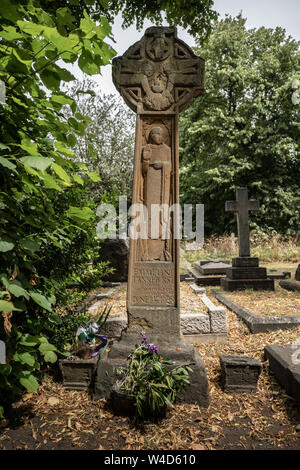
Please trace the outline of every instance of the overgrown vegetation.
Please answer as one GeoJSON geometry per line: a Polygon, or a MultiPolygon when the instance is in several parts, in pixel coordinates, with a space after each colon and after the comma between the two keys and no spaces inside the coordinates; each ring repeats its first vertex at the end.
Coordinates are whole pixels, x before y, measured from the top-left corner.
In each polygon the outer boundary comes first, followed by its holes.
{"type": "MultiPolygon", "coordinates": [[[[294,237],[273,233],[266,233],[259,231],[252,231],[250,237],[251,255],[259,258],[261,262],[291,262],[295,263],[299,262],[300,256],[300,240],[299,235],[294,237]]],[[[229,260],[233,257],[238,256],[238,243],[236,235],[232,235],[210,236],[205,239],[202,250],[185,250],[185,245],[183,242],[183,258],[189,262],[192,263],[201,259],[205,259],[209,258],[216,259],[224,258],[229,260]]]]}

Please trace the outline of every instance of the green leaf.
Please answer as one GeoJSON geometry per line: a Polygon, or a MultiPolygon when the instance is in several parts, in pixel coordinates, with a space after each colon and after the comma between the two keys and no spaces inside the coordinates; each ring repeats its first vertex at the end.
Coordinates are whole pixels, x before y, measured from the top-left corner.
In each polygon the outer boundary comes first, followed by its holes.
{"type": "Polygon", "coordinates": [[[13,304],[9,302],[4,300],[0,300],[0,312],[2,311],[6,312],[15,311],[21,311],[20,309],[16,308],[15,308],[13,304]]]}
{"type": "Polygon", "coordinates": [[[36,336],[28,335],[30,334],[27,334],[23,335],[20,342],[18,343],[21,345],[30,347],[34,346],[38,344],[38,339],[36,336]]]}
{"type": "Polygon", "coordinates": [[[19,361],[24,364],[26,364],[30,366],[31,367],[33,367],[35,363],[35,357],[29,353],[27,352],[19,354],[18,355],[19,361]]]}
{"type": "Polygon", "coordinates": [[[100,182],[101,180],[101,179],[97,171],[93,171],[95,172],[89,172],[88,175],[93,182],[100,182]]]}
{"type": "Polygon", "coordinates": [[[58,152],[62,153],[63,154],[70,157],[74,157],[74,152],[69,149],[66,147],[60,142],[55,142],[55,146],[58,152]]]}
{"type": "Polygon", "coordinates": [[[44,354],[44,360],[47,362],[54,363],[56,362],[58,358],[54,351],[49,351],[44,354]]]}
{"type": "Polygon", "coordinates": [[[22,296],[26,298],[28,301],[29,297],[29,296],[26,290],[16,284],[10,283],[9,282],[8,289],[14,296],[18,297],[22,296]]]}
{"type": "Polygon", "coordinates": [[[4,240],[0,240],[0,252],[6,252],[12,250],[14,247],[15,246],[13,242],[6,241],[4,240]]]}
{"type": "Polygon", "coordinates": [[[9,160],[5,158],[0,156],[0,164],[5,167],[11,170],[15,170],[16,169],[16,165],[15,165],[9,160]]]}
{"type": "Polygon", "coordinates": [[[52,162],[52,167],[55,172],[67,185],[71,185],[70,179],[68,175],[64,169],[59,165],[54,162],[52,162]]]}
{"type": "Polygon", "coordinates": [[[25,237],[27,238],[20,239],[19,242],[21,247],[27,251],[34,253],[40,248],[41,242],[38,241],[30,237],[25,237]]]}
{"type": "Polygon", "coordinates": [[[20,147],[31,155],[39,155],[37,143],[36,142],[32,142],[30,139],[25,137],[21,141],[20,147]]]}
{"type": "Polygon", "coordinates": [[[52,176],[47,173],[45,173],[43,178],[44,184],[47,188],[52,189],[54,189],[58,191],[62,191],[62,188],[58,185],[56,180],[52,176]]]}
{"type": "Polygon", "coordinates": [[[66,215],[70,218],[85,220],[89,220],[94,214],[92,210],[88,207],[81,208],[70,206],[70,208],[66,211],[66,215]]]}
{"type": "Polygon", "coordinates": [[[19,379],[20,384],[27,389],[28,392],[36,392],[38,389],[38,383],[36,379],[33,375],[29,375],[28,377],[23,377],[19,379]]]}
{"type": "Polygon", "coordinates": [[[85,50],[80,56],[78,62],[78,64],[80,68],[83,72],[89,74],[87,75],[99,74],[100,70],[99,66],[95,63],[93,59],[93,55],[87,50],[85,50]]]}
{"type": "Polygon", "coordinates": [[[45,297],[41,294],[31,291],[29,291],[29,294],[34,301],[40,306],[45,309],[51,312],[52,312],[52,308],[50,303],[49,302],[46,297],[45,297]]]}
{"type": "Polygon", "coordinates": [[[31,167],[41,171],[45,171],[51,164],[54,161],[50,158],[38,156],[26,156],[19,159],[25,164],[31,167]]]}
{"type": "Polygon", "coordinates": [[[83,186],[84,184],[84,182],[80,176],[76,174],[74,174],[73,176],[72,174],[74,181],[83,186]]]}
{"type": "Polygon", "coordinates": [[[53,345],[47,342],[42,342],[39,347],[39,351],[43,354],[50,351],[57,351],[57,348],[53,345]]]}

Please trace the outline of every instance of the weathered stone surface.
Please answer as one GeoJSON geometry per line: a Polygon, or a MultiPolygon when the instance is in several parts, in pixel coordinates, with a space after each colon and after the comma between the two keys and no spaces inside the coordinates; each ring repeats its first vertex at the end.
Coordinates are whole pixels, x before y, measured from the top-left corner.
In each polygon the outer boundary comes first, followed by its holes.
{"type": "Polygon", "coordinates": [[[235,313],[236,313],[239,318],[241,318],[248,327],[251,333],[259,333],[263,332],[276,330],[281,329],[290,329],[298,327],[300,324],[300,316],[278,316],[268,317],[258,316],[254,314],[248,310],[241,307],[237,304],[229,299],[223,294],[219,292],[213,291],[214,296],[222,303],[228,308],[235,313]]]}
{"type": "Polygon", "coordinates": [[[206,293],[206,289],[202,287],[199,287],[197,284],[193,283],[189,285],[191,286],[190,287],[194,292],[196,294],[201,294],[206,293]]]}
{"type": "Polygon", "coordinates": [[[209,311],[210,325],[210,329],[211,333],[226,333],[227,331],[227,317],[225,308],[222,312],[222,310],[217,310],[209,311]]]}
{"type": "Polygon", "coordinates": [[[277,272],[275,273],[267,273],[267,278],[272,279],[284,279],[292,277],[290,272],[277,272]]]}
{"type": "Polygon", "coordinates": [[[300,281],[300,264],[299,264],[295,273],[295,280],[296,280],[300,281]]]}
{"type": "Polygon", "coordinates": [[[298,283],[290,281],[280,280],[278,284],[279,284],[279,286],[287,290],[292,291],[299,291],[300,293],[300,285],[298,283]]]}
{"type": "Polygon", "coordinates": [[[281,386],[286,390],[287,394],[294,398],[298,402],[300,402],[300,360],[299,356],[300,352],[300,345],[287,344],[282,346],[276,345],[269,345],[264,348],[265,358],[269,360],[269,367],[272,372],[281,386]]]}
{"type": "Polygon", "coordinates": [[[89,360],[78,359],[76,360],[59,360],[59,367],[62,375],[63,381],[63,386],[69,390],[86,390],[93,386],[93,383],[97,366],[98,361],[99,357],[89,360]]]}
{"type": "MultiPolygon", "coordinates": [[[[204,366],[197,351],[183,341],[180,326],[180,313],[179,284],[180,280],[179,259],[180,248],[179,244],[177,216],[173,213],[172,222],[168,225],[169,217],[168,209],[179,202],[178,113],[186,107],[191,100],[204,92],[204,60],[194,54],[193,50],[177,37],[176,27],[153,27],[147,29],[142,39],[130,47],[122,56],[113,59],[113,80],[116,87],[128,105],[137,113],[136,138],[132,203],[148,210],[140,211],[139,228],[140,237],[131,236],[128,275],[127,302],[128,326],[122,333],[120,341],[115,341],[109,355],[108,364],[99,368],[95,393],[100,397],[103,392],[100,383],[104,368],[110,376],[112,364],[122,358],[126,358],[140,340],[140,332],[144,331],[151,341],[159,346],[159,351],[164,356],[183,363],[194,358],[196,364],[191,387],[183,394],[185,401],[189,400],[208,407],[209,399],[208,385],[204,366]],[[152,210],[160,206],[168,211],[162,211],[159,218],[152,210]],[[165,237],[166,227],[169,236],[165,237]]],[[[106,387],[110,387],[113,382],[106,382],[106,387]]],[[[133,222],[137,214],[132,214],[133,222]]]]}
{"type": "Polygon", "coordinates": [[[245,393],[257,391],[257,383],[262,367],[260,362],[253,358],[244,356],[220,356],[221,376],[221,381],[224,392],[241,392],[245,393]]]}
{"type": "Polygon", "coordinates": [[[225,276],[219,275],[201,275],[196,268],[190,268],[189,271],[190,273],[194,278],[197,284],[197,285],[204,286],[212,285],[213,286],[219,286],[221,278],[225,276]]]}
{"type": "Polygon", "coordinates": [[[202,266],[209,263],[213,262],[214,263],[219,263],[230,264],[230,261],[228,260],[222,260],[218,259],[220,260],[211,259],[208,259],[204,260],[200,260],[194,263],[196,265],[202,266]]]}
{"type": "Polygon", "coordinates": [[[267,273],[266,268],[262,267],[231,267],[227,269],[226,268],[226,272],[227,278],[232,279],[238,280],[247,279],[266,279],[267,275],[267,273]]]}
{"type": "Polygon", "coordinates": [[[238,257],[232,258],[232,266],[235,267],[258,267],[259,265],[259,259],[256,257],[245,256],[243,257],[238,257]]]}
{"type": "Polygon", "coordinates": [[[105,327],[105,333],[108,337],[112,337],[116,338],[121,336],[122,331],[127,327],[127,319],[123,317],[119,318],[111,318],[107,320],[105,327]]]}
{"type": "Polygon", "coordinates": [[[226,277],[220,281],[220,285],[227,291],[231,291],[249,288],[257,290],[274,290],[274,279],[267,279],[267,273],[266,268],[258,267],[258,259],[250,257],[249,224],[249,210],[259,210],[259,202],[254,200],[248,200],[248,192],[247,188],[236,188],[236,201],[226,201],[225,206],[225,210],[235,212],[237,216],[239,249],[239,257],[232,258],[233,267],[226,269],[226,277]]]}
{"type": "Polygon", "coordinates": [[[220,285],[227,291],[231,291],[248,289],[261,290],[274,290],[274,279],[246,279],[238,280],[226,278],[221,278],[220,285]]]}
{"type": "Polygon", "coordinates": [[[210,319],[208,314],[181,314],[180,317],[180,322],[181,330],[182,334],[187,335],[210,333],[210,319]]]}
{"type": "Polygon", "coordinates": [[[104,280],[108,280],[114,282],[118,281],[121,282],[127,282],[128,278],[128,271],[129,249],[129,244],[127,240],[117,239],[107,239],[102,242],[100,247],[99,256],[97,259],[97,263],[100,262],[109,261],[110,267],[114,268],[114,272],[105,276],[104,280]]]}
{"type": "Polygon", "coordinates": [[[249,229],[249,223],[248,216],[249,210],[259,210],[259,202],[255,200],[248,200],[248,192],[247,188],[236,188],[236,201],[226,201],[225,206],[225,211],[232,211],[237,214],[238,230],[239,256],[242,257],[250,257],[249,229]]]}
{"type": "Polygon", "coordinates": [[[201,295],[201,297],[202,301],[208,309],[208,311],[213,312],[226,312],[226,310],[224,307],[216,306],[209,298],[206,294],[201,295]]]}
{"type": "Polygon", "coordinates": [[[221,274],[226,274],[226,269],[230,267],[230,266],[231,265],[220,262],[211,262],[207,263],[202,266],[195,263],[194,265],[202,275],[221,274]]]}

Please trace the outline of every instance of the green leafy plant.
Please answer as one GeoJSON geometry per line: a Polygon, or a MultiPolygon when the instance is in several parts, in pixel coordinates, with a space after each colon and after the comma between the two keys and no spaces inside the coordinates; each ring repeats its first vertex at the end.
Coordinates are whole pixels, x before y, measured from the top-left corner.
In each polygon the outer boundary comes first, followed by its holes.
{"type": "Polygon", "coordinates": [[[176,398],[185,385],[189,384],[189,373],[192,372],[191,363],[182,365],[172,368],[173,362],[161,356],[158,352],[158,347],[153,344],[148,344],[146,336],[142,334],[141,342],[132,353],[128,356],[128,366],[117,368],[118,379],[115,386],[118,391],[135,398],[137,411],[140,417],[150,414],[156,415],[163,408],[167,406],[172,406],[176,398]]]}

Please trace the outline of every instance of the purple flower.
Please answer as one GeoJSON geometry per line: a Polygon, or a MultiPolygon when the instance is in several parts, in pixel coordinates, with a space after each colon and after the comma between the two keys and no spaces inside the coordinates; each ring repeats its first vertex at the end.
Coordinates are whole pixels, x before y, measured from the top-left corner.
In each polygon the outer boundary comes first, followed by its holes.
{"type": "Polygon", "coordinates": [[[145,335],[143,331],[141,334],[141,340],[142,344],[147,345],[146,340],[147,342],[147,337],[145,335]]]}
{"type": "Polygon", "coordinates": [[[150,343],[152,344],[149,344],[147,345],[148,349],[148,351],[152,353],[156,353],[158,350],[158,349],[157,345],[150,343]]]}

